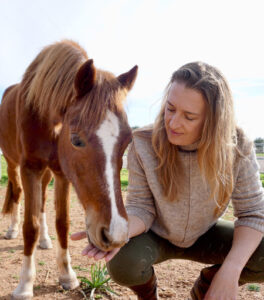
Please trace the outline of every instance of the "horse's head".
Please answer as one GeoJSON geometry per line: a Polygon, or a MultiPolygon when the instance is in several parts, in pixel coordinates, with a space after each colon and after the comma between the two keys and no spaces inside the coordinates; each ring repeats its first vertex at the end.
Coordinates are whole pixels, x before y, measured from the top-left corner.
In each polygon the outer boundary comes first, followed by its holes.
{"type": "Polygon", "coordinates": [[[122,200],[120,178],[120,171],[122,167],[122,157],[127,146],[131,139],[131,131],[122,105],[127,93],[132,87],[137,75],[137,66],[125,73],[117,77],[107,72],[96,70],[92,60],[88,60],[80,68],[76,75],[75,82],[76,97],[72,104],[67,110],[59,139],[59,153],[61,168],[72,183],[85,210],[86,228],[89,240],[102,250],[110,250],[115,247],[121,247],[127,241],[128,233],[127,215],[122,200]]]}

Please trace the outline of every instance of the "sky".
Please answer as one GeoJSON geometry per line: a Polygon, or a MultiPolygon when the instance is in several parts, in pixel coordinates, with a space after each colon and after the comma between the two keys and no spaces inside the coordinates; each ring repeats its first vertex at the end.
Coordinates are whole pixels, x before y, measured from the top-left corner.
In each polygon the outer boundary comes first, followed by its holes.
{"type": "Polygon", "coordinates": [[[264,31],[263,0],[198,0],[96,0],[0,0],[0,96],[9,85],[20,81],[26,68],[42,48],[49,44],[66,38],[77,41],[88,53],[89,58],[93,58],[96,67],[110,71],[117,76],[129,70],[135,65],[139,66],[138,76],[133,89],[128,95],[126,109],[130,126],[143,126],[153,122],[159,109],[163,93],[172,73],[186,62],[203,61],[220,69],[229,82],[233,93],[237,123],[244,129],[251,139],[264,136],[263,116],[264,112],[264,48],[263,37],[264,31]]]}

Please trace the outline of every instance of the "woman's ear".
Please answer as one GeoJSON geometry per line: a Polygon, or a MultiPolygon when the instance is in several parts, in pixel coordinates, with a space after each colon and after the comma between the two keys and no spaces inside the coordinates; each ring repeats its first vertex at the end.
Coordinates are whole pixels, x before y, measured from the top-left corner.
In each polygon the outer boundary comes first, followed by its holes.
{"type": "Polygon", "coordinates": [[[81,97],[88,93],[92,88],[94,84],[96,77],[96,70],[93,64],[93,60],[91,59],[90,59],[86,61],[86,62],[82,64],[77,73],[75,77],[75,83],[74,81],[75,88],[77,95],[77,97],[81,97]]]}

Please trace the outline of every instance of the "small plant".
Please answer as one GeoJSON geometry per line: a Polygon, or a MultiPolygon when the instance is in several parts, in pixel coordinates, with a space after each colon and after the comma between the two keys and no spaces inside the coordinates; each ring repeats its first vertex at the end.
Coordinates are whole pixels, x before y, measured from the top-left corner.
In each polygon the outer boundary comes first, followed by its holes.
{"type": "Polygon", "coordinates": [[[15,253],[15,250],[14,249],[10,249],[9,251],[8,249],[8,253],[15,253]]]}
{"type": "Polygon", "coordinates": [[[86,268],[82,268],[81,266],[73,266],[74,271],[75,270],[82,271],[90,271],[86,268]]]}
{"type": "Polygon", "coordinates": [[[39,264],[38,265],[42,266],[45,265],[45,262],[41,261],[37,263],[39,264]]]}
{"type": "Polygon", "coordinates": [[[101,296],[99,295],[94,295],[95,291],[107,292],[107,291],[116,295],[119,295],[111,289],[108,284],[111,278],[109,276],[105,264],[102,268],[100,262],[99,264],[95,264],[91,266],[91,271],[90,269],[91,276],[91,280],[90,280],[85,277],[78,277],[81,281],[81,285],[83,293],[84,294],[86,299],[88,299],[86,296],[87,292],[90,292],[90,299],[92,300],[99,299],[97,298],[101,296]]]}
{"type": "Polygon", "coordinates": [[[40,290],[41,288],[41,286],[39,285],[35,286],[34,285],[34,290],[40,290]]]}
{"type": "Polygon", "coordinates": [[[259,292],[260,290],[260,289],[259,285],[255,284],[249,284],[247,287],[248,290],[250,291],[259,292]]]}

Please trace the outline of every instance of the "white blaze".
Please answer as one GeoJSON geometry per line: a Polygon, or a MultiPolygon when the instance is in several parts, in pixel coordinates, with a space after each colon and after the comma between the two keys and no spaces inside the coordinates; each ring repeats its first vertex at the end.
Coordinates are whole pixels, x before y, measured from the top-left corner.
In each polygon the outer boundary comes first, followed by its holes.
{"type": "Polygon", "coordinates": [[[106,118],[101,125],[97,131],[96,134],[101,142],[105,156],[106,163],[105,166],[105,176],[108,187],[110,200],[111,200],[111,220],[110,224],[109,233],[112,237],[114,241],[118,241],[122,240],[127,232],[127,221],[121,216],[118,213],[115,196],[114,187],[114,170],[112,165],[111,160],[116,143],[117,143],[120,131],[119,128],[119,123],[118,119],[114,113],[107,111],[106,118]]]}

